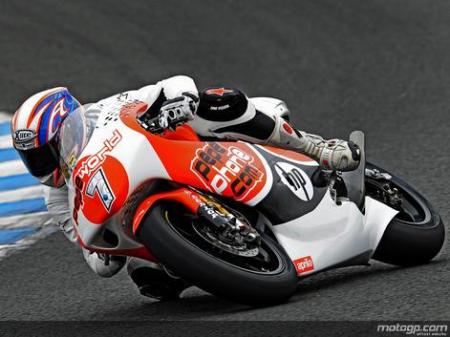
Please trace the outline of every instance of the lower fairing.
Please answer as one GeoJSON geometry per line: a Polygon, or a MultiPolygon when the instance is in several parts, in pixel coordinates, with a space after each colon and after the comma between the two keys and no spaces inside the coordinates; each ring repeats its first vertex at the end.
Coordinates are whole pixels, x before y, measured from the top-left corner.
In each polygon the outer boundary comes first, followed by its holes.
{"type": "Polygon", "coordinates": [[[345,201],[339,206],[333,200],[328,191],[314,210],[297,219],[271,227],[279,242],[284,248],[296,266],[298,274],[302,276],[321,271],[354,259],[355,263],[359,264],[367,262],[376,248],[385,230],[390,222],[398,212],[391,208],[369,197],[366,197],[365,215],[361,212],[353,202],[345,201]],[[365,256],[366,261],[353,258],[365,256]],[[304,267],[307,260],[307,268],[304,267]]]}

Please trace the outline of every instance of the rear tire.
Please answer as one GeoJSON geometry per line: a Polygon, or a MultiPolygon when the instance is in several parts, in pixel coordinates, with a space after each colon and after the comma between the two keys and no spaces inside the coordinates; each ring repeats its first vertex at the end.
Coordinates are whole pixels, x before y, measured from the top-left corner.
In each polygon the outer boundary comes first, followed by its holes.
{"type": "MultiPolygon", "coordinates": [[[[410,210],[409,214],[403,214],[400,212],[390,223],[385,231],[375,252],[373,258],[382,262],[402,266],[406,266],[422,264],[427,262],[434,258],[439,252],[443,245],[445,237],[445,229],[441,218],[437,212],[425,198],[406,182],[384,170],[372,164],[367,163],[367,168],[372,169],[376,169],[382,172],[389,173],[392,177],[391,184],[399,190],[407,201],[407,205],[410,210]]],[[[366,190],[369,196],[371,191],[375,188],[377,181],[366,176],[366,190]]]]}
{"type": "MultiPolygon", "coordinates": [[[[182,230],[177,229],[180,224],[175,225],[168,217],[169,212],[175,213],[185,209],[182,205],[164,202],[159,202],[147,214],[142,223],[139,232],[139,236],[147,248],[168,268],[179,276],[193,284],[217,296],[237,302],[253,306],[271,305],[288,300],[296,290],[297,276],[292,262],[280,245],[263,233],[261,237],[264,247],[272,252],[274,259],[279,262],[279,267],[273,272],[268,273],[249,270],[225,260],[203,248],[199,248],[184,235],[182,230]]],[[[185,223],[189,222],[186,218],[185,223]]]]}

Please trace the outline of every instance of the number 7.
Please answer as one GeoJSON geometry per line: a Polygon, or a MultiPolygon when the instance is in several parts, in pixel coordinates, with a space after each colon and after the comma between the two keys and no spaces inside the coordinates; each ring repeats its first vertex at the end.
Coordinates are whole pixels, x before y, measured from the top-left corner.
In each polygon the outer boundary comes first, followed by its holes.
{"type": "Polygon", "coordinates": [[[110,212],[112,204],[115,199],[115,197],[109,185],[102,168],[100,168],[91,178],[87,186],[86,193],[89,197],[93,198],[96,191],[98,192],[101,201],[108,212],[110,212]]]}

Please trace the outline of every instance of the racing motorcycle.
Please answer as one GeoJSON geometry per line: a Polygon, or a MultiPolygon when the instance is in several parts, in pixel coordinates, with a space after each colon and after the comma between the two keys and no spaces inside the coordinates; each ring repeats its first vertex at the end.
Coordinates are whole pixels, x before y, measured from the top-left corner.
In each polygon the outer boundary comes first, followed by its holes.
{"type": "Polygon", "coordinates": [[[167,271],[208,292],[230,300],[254,306],[275,304],[286,300],[296,291],[299,278],[334,268],[367,264],[370,259],[401,266],[425,263],[437,255],[444,243],[444,226],[439,215],[425,198],[407,183],[382,168],[365,161],[364,133],[354,131],[349,138],[361,148],[361,162],[357,170],[347,173],[323,171],[315,161],[304,155],[284,149],[241,142],[201,140],[187,124],[162,133],[150,133],[142,127],[140,117],[147,109],[145,102],[133,101],[120,109],[112,109],[100,116],[95,128],[86,128],[82,112],[75,112],[65,119],[61,131],[61,156],[68,181],[70,205],[74,224],[80,245],[93,252],[137,257],[161,264],[167,271]]]}

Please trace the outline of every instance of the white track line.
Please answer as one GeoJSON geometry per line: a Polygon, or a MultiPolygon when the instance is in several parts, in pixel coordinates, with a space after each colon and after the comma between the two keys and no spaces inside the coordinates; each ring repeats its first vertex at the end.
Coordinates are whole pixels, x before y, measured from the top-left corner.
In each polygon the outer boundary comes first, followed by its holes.
{"type": "Polygon", "coordinates": [[[52,223],[51,217],[48,212],[40,212],[36,213],[33,213],[25,215],[18,215],[6,217],[0,217],[0,229],[6,229],[22,227],[43,227],[52,223]]]}
{"type": "Polygon", "coordinates": [[[6,113],[7,112],[0,112],[0,123],[3,122],[5,122],[10,121],[12,116],[11,115],[6,113]]]}
{"type": "Polygon", "coordinates": [[[30,236],[28,236],[17,242],[13,244],[4,245],[0,245],[0,259],[11,254],[16,251],[29,247],[32,244],[40,239],[44,238],[56,230],[52,225],[51,227],[45,227],[41,228],[38,232],[30,236]]]}
{"type": "Polygon", "coordinates": [[[13,190],[0,192],[0,203],[17,201],[37,198],[43,196],[44,194],[43,189],[41,185],[36,185],[38,186],[32,186],[13,190]]]}
{"type": "MultiPolygon", "coordinates": [[[[10,135],[3,135],[5,136],[0,136],[0,149],[8,148],[12,148],[12,140],[10,135]]],[[[11,115],[7,114],[4,112],[0,112],[0,123],[9,122],[11,119],[11,115]]]]}
{"type": "Polygon", "coordinates": [[[21,160],[16,160],[12,161],[8,161],[3,163],[0,163],[0,177],[23,174],[28,172],[27,168],[25,166],[21,160]]]}
{"type": "MultiPolygon", "coordinates": [[[[0,245],[0,259],[18,250],[26,248],[36,241],[57,230],[57,226],[51,225],[53,222],[48,212],[35,213],[5,217],[0,217],[0,229],[11,229],[23,227],[34,227],[39,229],[35,234],[28,236],[13,244],[0,245]]],[[[43,191],[42,186],[31,186],[15,190],[0,192],[0,203],[5,202],[10,202],[35,198],[43,195],[43,191]]],[[[22,174],[28,172],[21,160],[14,160],[0,163],[0,177],[22,174]]],[[[10,135],[0,136],[0,149],[12,148],[12,141],[10,135]]],[[[11,119],[11,115],[4,112],[0,112],[0,123],[9,122],[11,119]]]]}
{"type": "Polygon", "coordinates": [[[6,135],[4,136],[0,136],[0,149],[12,148],[13,147],[12,142],[11,136],[10,135],[6,135]]]}

